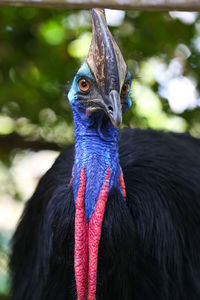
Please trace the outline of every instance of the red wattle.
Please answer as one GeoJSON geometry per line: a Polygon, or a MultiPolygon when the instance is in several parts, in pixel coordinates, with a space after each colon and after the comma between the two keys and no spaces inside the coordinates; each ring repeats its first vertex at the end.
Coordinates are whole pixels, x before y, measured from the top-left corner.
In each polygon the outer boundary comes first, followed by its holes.
{"type": "Polygon", "coordinates": [[[77,294],[78,300],[85,300],[87,295],[87,287],[88,265],[88,227],[87,220],[85,214],[84,204],[85,184],[86,186],[85,171],[82,167],[80,175],[80,184],[76,200],[75,226],[75,241],[74,260],[75,276],[76,280],[77,294]]]}
{"type": "Polygon", "coordinates": [[[111,172],[109,166],[107,166],[107,173],[105,177],[104,181],[99,197],[97,201],[95,210],[90,220],[89,227],[89,254],[88,287],[88,300],[95,300],[96,298],[96,292],[97,274],[98,252],[98,247],[101,235],[102,221],[103,223],[104,214],[107,200],[109,191],[109,181],[111,172]]]}
{"type": "Polygon", "coordinates": [[[120,184],[124,198],[126,199],[126,193],[125,184],[123,176],[123,174],[121,171],[120,178],[120,184]]]}
{"type": "Polygon", "coordinates": [[[73,176],[74,168],[72,170],[72,175],[69,183],[68,186],[69,188],[72,184],[73,180],[73,176]]]}
{"type": "Polygon", "coordinates": [[[88,226],[87,219],[85,214],[84,199],[86,182],[85,175],[85,169],[83,168],[81,169],[79,190],[78,191],[76,201],[75,226],[75,240],[74,261],[75,275],[77,292],[77,296],[78,300],[96,300],[97,267],[98,259],[98,248],[101,235],[101,231],[105,210],[107,200],[109,191],[109,183],[111,172],[109,166],[107,166],[107,171],[102,188],[99,195],[94,212],[93,213],[88,226]]]}

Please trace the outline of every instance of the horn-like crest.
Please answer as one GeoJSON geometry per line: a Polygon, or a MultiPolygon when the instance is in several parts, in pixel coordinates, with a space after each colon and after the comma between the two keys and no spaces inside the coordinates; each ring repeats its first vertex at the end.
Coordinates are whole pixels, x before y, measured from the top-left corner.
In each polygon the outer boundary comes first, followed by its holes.
{"type": "Polygon", "coordinates": [[[127,67],[125,63],[122,55],[119,48],[111,34],[108,28],[106,21],[105,13],[104,9],[92,9],[92,17],[93,25],[92,40],[89,51],[86,61],[97,82],[100,86],[105,88],[108,93],[113,89],[119,91],[121,88],[125,78],[127,70],[127,67]]]}

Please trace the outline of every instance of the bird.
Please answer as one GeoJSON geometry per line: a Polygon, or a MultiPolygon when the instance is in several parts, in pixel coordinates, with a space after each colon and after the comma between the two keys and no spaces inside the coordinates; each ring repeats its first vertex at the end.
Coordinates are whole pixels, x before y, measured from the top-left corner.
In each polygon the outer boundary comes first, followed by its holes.
{"type": "Polygon", "coordinates": [[[130,91],[133,78],[125,62],[118,46],[110,32],[106,21],[104,9],[95,8],[91,10],[92,22],[92,40],[87,57],[75,75],[68,94],[68,99],[72,109],[74,125],[75,144],[60,154],[52,166],[41,179],[33,195],[27,203],[13,238],[10,265],[12,287],[10,299],[17,300],[125,300],[196,300],[200,298],[200,140],[187,134],[127,128],[119,130],[122,120],[122,115],[131,106],[130,91]]]}

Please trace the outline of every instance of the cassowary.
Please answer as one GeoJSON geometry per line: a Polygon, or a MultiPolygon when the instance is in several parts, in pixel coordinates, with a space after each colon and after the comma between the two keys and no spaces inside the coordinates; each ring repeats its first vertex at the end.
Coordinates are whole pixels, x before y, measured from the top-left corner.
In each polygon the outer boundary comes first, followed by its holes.
{"type": "Polygon", "coordinates": [[[132,79],[119,49],[107,27],[104,12],[100,9],[92,9],[93,35],[88,56],[74,78],[68,96],[72,108],[75,131],[75,147],[67,150],[59,156],[49,171],[44,175],[32,197],[27,204],[13,239],[13,249],[11,257],[12,300],[109,300],[200,300],[200,141],[185,134],[166,133],[148,130],[128,129],[117,132],[122,120],[122,113],[130,107],[129,93],[132,79]]]}

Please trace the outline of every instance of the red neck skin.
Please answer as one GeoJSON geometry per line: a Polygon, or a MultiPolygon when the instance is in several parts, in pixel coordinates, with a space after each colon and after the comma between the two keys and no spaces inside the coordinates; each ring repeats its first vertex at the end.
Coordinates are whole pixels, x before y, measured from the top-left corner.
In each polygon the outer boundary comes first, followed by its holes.
{"type": "MultiPolygon", "coordinates": [[[[83,168],[81,169],[79,190],[78,191],[76,199],[75,231],[75,239],[74,262],[75,273],[77,292],[77,300],[96,300],[97,267],[98,261],[98,248],[101,235],[101,230],[107,201],[108,197],[111,171],[108,165],[107,167],[107,171],[101,191],[98,198],[94,212],[88,224],[87,219],[85,213],[84,198],[86,183],[85,169],[83,168]]],[[[120,178],[120,184],[122,193],[126,198],[125,186],[122,172],[120,178]]]]}

